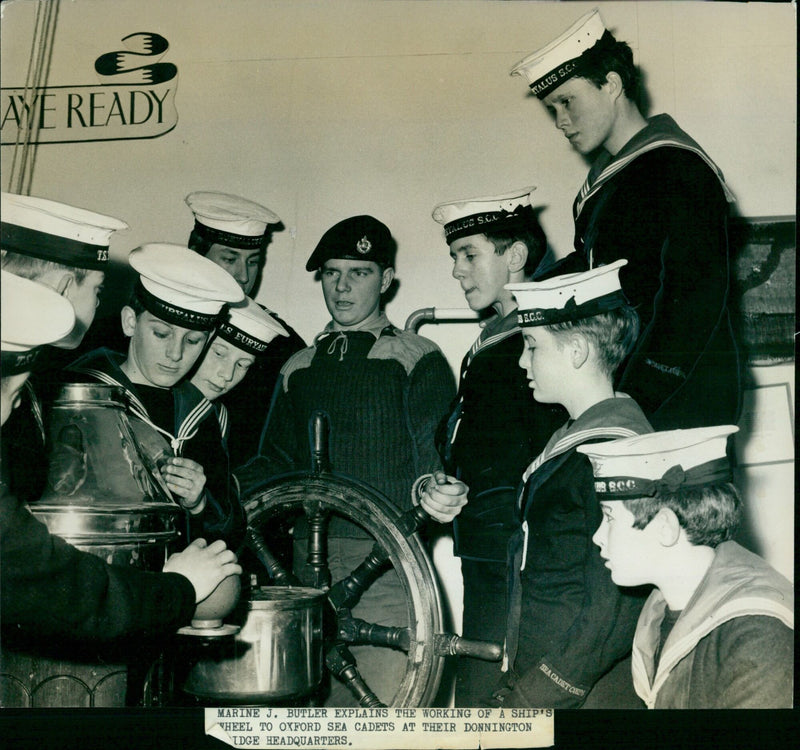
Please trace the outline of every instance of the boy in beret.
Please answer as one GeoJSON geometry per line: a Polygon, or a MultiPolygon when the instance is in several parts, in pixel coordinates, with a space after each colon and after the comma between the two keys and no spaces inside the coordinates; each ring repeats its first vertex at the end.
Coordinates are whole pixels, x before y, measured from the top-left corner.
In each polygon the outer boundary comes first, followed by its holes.
{"type": "MultiPolygon", "coordinates": [[[[527,379],[517,364],[523,343],[514,296],[504,285],[566,272],[578,255],[557,263],[546,259],[547,241],[531,203],[532,187],[502,195],[454,201],[437,205],[432,217],[443,226],[453,264],[452,276],[459,282],[470,308],[482,314],[481,333],[461,363],[459,389],[446,420],[440,426],[444,469],[470,486],[469,501],[453,524],[456,555],[460,557],[464,591],[462,636],[469,638],[501,642],[505,636],[506,588],[506,546],[516,524],[516,492],[519,478],[531,459],[540,453],[550,436],[568,417],[559,404],[541,404],[530,397],[527,379]]],[[[499,664],[472,659],[457,660],[455,705],[473,706],[500,677],[499,664]]]]}
{"type": "Polygon", "coordinates": [[[165,481],[190,516],[201,522],[203,534],[226,535],[241,525],[241,511],[235,497],[221,449],[220,429],[213,406],[196,388],[178,385],[200,358],[226,304],[240,302],[245,296],[233,279],[215,264],[181,246],[154,243],[133,250],[127,260],[140,277],[130,301],[121,311],[122,330],[130,340],[125,354],[102,348],[84,355],[70,366],[71,372],[84,374],[94,380],[122,387],[125,391],[133,414],[167,439],[175,455],[167,460],[163,469],[165,481]]]}
{"type": "MultiPolygon", "coordinates": [[[[110,641],[125,636],[140,636],[168,633],[190,622],[197,603],[208,596],[225,577],[242,573],[233,552],[220,540],[208,545],[201,538],[167,560],[161,573],[147,572],[127,566],[110,565],[97,556],[76,549],[48,531],[3,482],[0,491],[0,613],[2,617],[4,648],[24,642],[63,647],[70,641],[110,641]]],[[[4,427],[13,409],[19,404],[19,396],[42,345],[52,344],[69,334],[75,324],[75,314],[69,302],[47,287],[2,271],[0,329],[3,376],[0,380],[0,422],[4,427]]]]}
{"type": "MultiPolygon", "coordinates": [[[[466,487],[459,483],[446,484],[434,443],[434,430],[454,393],[453,375],[441,351],[431,341],[393,326],[381,308],[381,298],[394,280],[394,241],[387,227],[372,216],[363,215],[346,218],[325,232],[305,267],[320,276],[324,299],[332,320],[309,347],[292,356],[283,367],[261,443],[260,455],[236,472],[243,493],[249,493],[276,473],[310,469],[309,419],[318,409],[328,413],[330,421],[329,457],[335,471],[350,475],[378,490],[402,511],[412,507],[412,488],[421,474],[434,473],[437,481],[427,483],[421,499],[423,506],[461,504],[466,500],[466,487]]],[[[369,622],[403,627],[407,622],[406,596],[396,572],[390,569],[367,590],[353,614],[369,622]]],[[[340,516],[332,517],[328,529],[329,566],[333,582],[352,572],[370,552],[374,541],[362,528],[340,516]]],[[[406,655],[365,645],[351,648],[362,676],[381,701],[388,704],[399,686],[406,667],[406,655]]],[[[358,705],[338,680],[333,680],[328,705],[358,705]]],[[[296,548],[295,566],[302,565],[308,531],[303,518],[295,530],[296,548]]]]}
{"type": "Polygon", "coordinates": [[[593,268],[624,257],[630,262],[622,271],[622,284],[641,319],[640,334],[635,348],[619,372],[617,386],[636,400],[657,430],[736,422],[741,394],[739,363],[729,315],[730,259],[727,237],[728,203],[735,200],[718,168],[702,148],[665,113],[646,120],[639,107],[639,75],[629,45],[613,38],[596,9],[582,17],[558,39],[519,62],[510,73],[524,77],[576,152],[594,159],[587,178],[574,203],[575,247],[593,268]]]}
{"type": "Polygon", "coordinates": [[[105,277],[112,234],[127,228],[127,224],[119,219],[44,198],[2,192],[0,199],[0,215],[2,222],[0,237],[0,258],[4,270],[48,287],[68,300],[75,310],[75,326],[38,358],[37,374],[27,379],[20,397],[20,406],[10,417],[4,429],[5,479],[12,492],[26,502],[35,502],[44,491],[47,472],[47,453],[58,446],[45,446],[43,411],[49,398],[48,385],[57,375],[65,355],[79,346],[94,319],[105,277]]]}
{"type": "MultiPolygon", "coordinates": [[[[258,281],[266,262],[267,250],[273,230],[282,220],[265,206],[238,196],[219,192],[199,191],[188,195],[185,200],[194,215],[195,223],[188,240],[188,247],[212,261],[231,274],[247,296],[255,297],[258,281]]],[[[305,343],[293,328],[272,311],[261,305],[265,313],[286,332],[273,340],[268,348],[258,356],[248,369],[241,388],[230,388],[218,398],[218,404],[226,406],[232,425],[228,446],[232,467],[240,466],[256,454],[274,389],[281,368],[291,355],[305,347],[305,343]]]]}
{"type": "Polygon", "coordinates": [[[505,677],[494,695],[495,705],[560,708],[595,707],[633,707],[637,702],[630,683],[629,669],[624,665],[643,598],[640,591],[615,587],[591,538],[601,519],[590,462],[575,449],[582,444],[651,432],[650,425],[634,400],[613,390],[614,373],[636,339],[639,323],[618,282],[624,259],[591,271],[554,277],[550,280],[507,285],[516,298],[524,345],[520,359],[536,401],[564,405],[569,420],[553,434],[544,449],[523,474],[524,487],[519,498],[518,517],[522,525],[509,542],[509,615],[504,662],[505,677]]]}
{"type": "Polygon", "coordinates": [[[602,524],[594,536],[614,582],[620,586],[656,585],[640,614],[633,642],[632,674],[636,691],[649,708],[791,708],[793,703],[793,585],[759,557],[731,540],[741,518],[741,504],[726,453],[727,438],[738,430],[734,425],[662,432],[595,445],[582,445],[577,449],[589,457],[594,470],[596,494],[603,512],[602,524]]]}

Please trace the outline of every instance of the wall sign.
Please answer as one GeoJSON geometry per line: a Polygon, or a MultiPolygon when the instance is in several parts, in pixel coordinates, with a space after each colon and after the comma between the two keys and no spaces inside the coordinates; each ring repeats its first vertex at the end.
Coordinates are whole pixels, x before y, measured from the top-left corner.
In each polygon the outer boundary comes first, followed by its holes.
{"type": "Polygon", "coordinates": [[[94,61],[94,70],[100,85],[49,86],[31,89],[4,87],[0,91],[0,145],[10,145],[27,140],[37,144],[152,138],[161,136],[172,130],[177,123],[175,96],[177,85],[177,68],[174,64],[161,61],[169,47],[168,41],[157,33],[137,32],[124,37],[121,41],[125,49],[105,53],[94,61]]]}

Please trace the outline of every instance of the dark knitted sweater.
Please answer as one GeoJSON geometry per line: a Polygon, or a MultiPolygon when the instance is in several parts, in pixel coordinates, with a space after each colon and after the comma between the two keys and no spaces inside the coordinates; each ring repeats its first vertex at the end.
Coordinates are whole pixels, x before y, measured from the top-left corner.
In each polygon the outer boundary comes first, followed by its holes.
{"type": "MultiPolygon", "coordinates": [[[[318,336],[314,344],[293,356],[284,366],[261,443],[260,455],[236,473],[244,496],[273,475],[287,471],[310,469],[309,419],[316,410],[327,412],[330,422],[329,454],[333,471],[351,476],[380,491],[401,510],[411,507],[410,489],[417,477],[441,467],[434,443],[434,431],[455,392],[454,376],[439,348],[426,338],[393,327],[383,315],[376,326],[368,330],[337,332],[327,330],[318,336]]],[[[330,535],[351,535],[355,532],[333,518],[330,535]]]]}

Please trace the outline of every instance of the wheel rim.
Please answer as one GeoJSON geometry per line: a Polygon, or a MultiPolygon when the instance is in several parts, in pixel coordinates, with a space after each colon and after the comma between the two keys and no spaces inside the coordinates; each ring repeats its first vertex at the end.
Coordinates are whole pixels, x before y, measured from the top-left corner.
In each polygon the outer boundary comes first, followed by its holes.
{"type": "Polygon", "coordinates": [[[438,691],[444,659],[435,653],[434,635],[441,632],[443,620],[441,598],[434,569],[421,539],[417,533],[403,533],[400,512],[382,494],[361,482],[339,474],[327,473],[295,473],[277,477],[246,498],[243,504],[247,515],[248,525],[257,530],[281,516],[306,512],[310,505],[354,522],[372,536],[385,551],[405,590],[409,619],[410,641],[405,672],[394,696],[387,703],[387,696],[377,696],[388,705],[400,707],[429,706],[438,691]]]}

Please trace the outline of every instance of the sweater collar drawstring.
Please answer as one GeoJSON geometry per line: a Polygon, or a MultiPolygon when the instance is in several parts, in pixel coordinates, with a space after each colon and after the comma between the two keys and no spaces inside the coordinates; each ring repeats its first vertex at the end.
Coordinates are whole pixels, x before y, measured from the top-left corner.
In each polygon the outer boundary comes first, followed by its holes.
{"type": "Polygon", "coordinates": [[[348,339],[346,333],[340,330],[339,335],[332,339],[330,344],[327,350],[327,354],[333,355],[339,342],[341,342],[339,358],[339,362],[343,361],[345,353],[347,352],[348,346],[348,339]]]}

